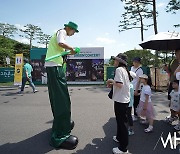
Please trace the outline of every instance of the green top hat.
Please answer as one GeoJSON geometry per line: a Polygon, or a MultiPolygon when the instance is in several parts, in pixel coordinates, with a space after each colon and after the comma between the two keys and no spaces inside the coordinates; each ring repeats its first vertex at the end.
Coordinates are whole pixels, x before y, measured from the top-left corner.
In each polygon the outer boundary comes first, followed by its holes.
{"type": "Polygon", "coordinates": [[[78,29],[78,25],[75,23],[70,21],[68,24],[64,24],[65,27],[69,27],[75,30],[75,32],[79,32],[78,29]]]}

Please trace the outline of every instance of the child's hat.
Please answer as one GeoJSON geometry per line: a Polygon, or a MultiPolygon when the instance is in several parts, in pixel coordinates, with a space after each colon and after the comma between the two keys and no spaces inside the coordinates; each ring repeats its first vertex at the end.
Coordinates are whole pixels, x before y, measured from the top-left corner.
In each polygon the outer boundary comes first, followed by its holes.
{"type": "Polygon", "coordinates": [[[145,74],[143,74],[138,77],[141,78],[148,79],[148,76],[145,74]]]}

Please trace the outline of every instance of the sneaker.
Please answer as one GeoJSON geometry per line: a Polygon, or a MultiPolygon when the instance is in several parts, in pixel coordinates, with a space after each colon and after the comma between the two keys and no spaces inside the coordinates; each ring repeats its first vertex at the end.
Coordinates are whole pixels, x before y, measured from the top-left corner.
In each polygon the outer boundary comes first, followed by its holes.
{"type": "Polygon", "coordinates": [[[124,152],[118,149],[120,148],[117,147],[115,148],[113,148],[112,151],[114,154],[128,154],[128,150],[125,152],[124,152]]]}
{"type": "Polygon", "coordinates": [[[180,123],[178,124],[174,127],[175,130],[180,131],[180,123]]]}
{"type": "Polygon", "coordinates": [[[171,124],[172,122],[177,120],[179,118],[176,116],[172,117],[170,116],[169,118],[169,116],[165,118],[164,122],[171,124]]]}
{"type": "Polygon", "coordinates": [[[39,91],[37,90],[32,91],[35,93],[39,91]]]}
{"type": "Polygon", "coordinates": [[[23,91],[19,91],[19,92],[16,93],[18,94],[23,94],[23,91]]]}
{"type": "Polygon", "coordinates": [[[144,133],[149,133],[153,131],[153,127],[151,126],[150,126],[144,130],[146,132],[144,133]]]}
{"type": "Polygon", "coordinates": [[[132,130],[128,130],[128,134],[129,136],[134,135],[134,131],[132,130]]]}
{"type": "Polygon", "coordinates": [[[113,140],[118,143],[119,143],[119,142],[116,137],[117,136],[113,136],[113,140]]]}

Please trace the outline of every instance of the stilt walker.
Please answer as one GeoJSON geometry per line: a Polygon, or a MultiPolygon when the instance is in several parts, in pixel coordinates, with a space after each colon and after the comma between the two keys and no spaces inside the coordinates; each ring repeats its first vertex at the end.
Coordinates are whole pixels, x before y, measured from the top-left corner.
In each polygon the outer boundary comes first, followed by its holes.
{"type": "Polygon", "coordinates": [[[69,24],[64,24],[64,29],[61,29],[56,32],[52,37],[49,43],[49,44],[46,56],[46,60],[45,64],[47,72],[48,84],[49,97],[53,116],[54,117],[51,136],[50,145],[56,148],[61,148],[70,150],[75,149],[78,143],[78,138],[74,136],[70,135],[72,129],[74,124],[71,120],[71,103],[67,86],[65,75],[65,73],[63,69],[63,59],[61,53],[65,53],[65,49],[70,50],[70,54],[75,54],[76,52],[73,48],[65,43],[65,40],[67,36],[72,36],[75,32],[79,32],[78,29],[78,25],[72,22],[67,23],[69,24]]]}

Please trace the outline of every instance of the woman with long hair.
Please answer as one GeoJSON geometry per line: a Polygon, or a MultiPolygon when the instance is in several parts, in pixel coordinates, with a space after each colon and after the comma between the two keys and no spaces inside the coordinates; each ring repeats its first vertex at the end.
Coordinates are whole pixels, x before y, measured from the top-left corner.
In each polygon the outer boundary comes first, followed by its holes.
{"type": "Polygon", "coordinates": [[[128,153],[127,147],[128,145],[128,138],[127,119],[127,115],[126,115],[128,107],[130,100],[130,74],[127,68],[127,56],[124,54],[121,53],[116,56],[117,57],[112,57],[114,60],[114,65],[116,68],[115,75],[114,79],[108,79],[107,81],[107,85],[108,87],[112,87],[113,85],[113,92],[112,99],[114,102],[114,110],[116,118],[117,126],[117,132],[116,136],[113,136],[113,140],[119,143],[119,146],[115,148],[112,150],[114,154],[128,153]]]}

